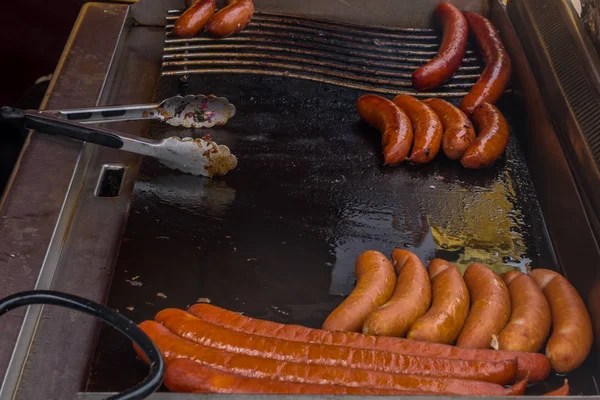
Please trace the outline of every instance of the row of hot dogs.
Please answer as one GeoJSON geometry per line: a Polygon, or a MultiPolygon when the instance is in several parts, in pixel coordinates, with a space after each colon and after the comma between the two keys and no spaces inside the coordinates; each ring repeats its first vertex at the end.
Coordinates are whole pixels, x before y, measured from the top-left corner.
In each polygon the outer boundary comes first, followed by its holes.
{"type": "MultiPolygon", "coordinates": [[[[167,367],[164,383],[171,391],[184,392],[299,394],[461,395],[523,395],[528,382],[542,381],[550,374],[550,364],[543,354],[466,348],[399,338],[371,336],[358,333],[328,331],[253,319],[209,304],[195,304],[186,311],[178,309],[166,309],[159,312],[153,321],[143,321],[140,326],[158,347],[166,361],[167,367]]],[[[569,389],[566,381],[565,385],[549,395],[568,395],[569,389]]]]}
{"type": "Polygon", "coordinates": [[[355,269],[357,284],[352,293],[328,316],[323,325],[323,330],[358,332],[370,335],[404,337],[418,341],[453,344],[460,348],[485,349],[492,347],[497,350],[524,352],[538,352],[546,342],[546,354],[554,370],[560,373],[570,372],[582,364],[590,351],[593,341],[591,320],[585,305],[575,288],[561,275],[550,270],[536,269],[527,274],[517,271],[512,271],[500,276],[483,264],[472,264],[466,270],[463,277],[455,266],[443,260],[435,259],[430,263],[428,271],[416,255],[404,249],[395,249],[391,256],[393,264],[382,254],[376,251],[366,251],[357,258],[355,269]]]}
{"type": "Polygon", "coordinates": [[[245,28],[250,22],[255,10],[254,5],[252,0],[228,0],[228,5],[222,9],[215,13],[216,7],[216,0],[186,0],[187,9],[176,21],[173,28],[173,33],[178,36],[183,38],[192,37],[199,33],[205,28],[213,37],[227,37],[245,28]]]}

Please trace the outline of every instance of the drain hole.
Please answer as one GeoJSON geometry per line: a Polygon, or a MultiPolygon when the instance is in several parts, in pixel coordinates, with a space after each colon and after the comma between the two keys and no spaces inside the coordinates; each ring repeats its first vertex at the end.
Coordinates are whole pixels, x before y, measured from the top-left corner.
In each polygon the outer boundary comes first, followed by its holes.
{"type": "Polygon", "coordinates": [[[102,167],[102,171],[96,190],[96,197],[118,197],[121,187],[125,170],[125,167],[120,165],[105,165],[102,167]]]}

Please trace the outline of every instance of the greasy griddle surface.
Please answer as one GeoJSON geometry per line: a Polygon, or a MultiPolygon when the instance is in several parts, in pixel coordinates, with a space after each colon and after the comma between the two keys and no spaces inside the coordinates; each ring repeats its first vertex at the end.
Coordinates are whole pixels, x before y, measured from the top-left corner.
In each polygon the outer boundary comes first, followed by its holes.
{"type": "MultiPolygon", "coordinates": [[[[150,136],[157,138],[192,135],[199,137],[209,132],[217,143],[228,145],[239,161],[238,167],[220,180],[185,175],[167,168],[148,158],[143,161],[108,303],[136,322],[152,319],[156,312],[167,307],[185,308],[204,297],[213,304],[263,319],[319,327],[329,312],[353,289],[354,258],[364,250],[375,249],[389,255],[395,246],[411,249],[425,261],[438,257],[465,263],[470,260],[518,266],[557,268],[517,136],[526,134],[515,98],[507,94],[499,105],[510,122],[512,133],[506,157],[493,169],[470,171],[441,157],[427,166],[382,167],[380,135],[360,121],[354,107],[359,91],[293,79],[247,76],[192,76],[188,85],[180,85],[178,78],[162,79],[158,100],[178,94],[213,94],[227,97],[237,108],[237,114],[223,127],[204,130],[187,130],[157,123],[151,127],[150,136]]],[[[132,385],[146,373],[144,365],[136,359],[128,342],[109,328],[102,331],[88,391],[120,390],[132,385]]]]}

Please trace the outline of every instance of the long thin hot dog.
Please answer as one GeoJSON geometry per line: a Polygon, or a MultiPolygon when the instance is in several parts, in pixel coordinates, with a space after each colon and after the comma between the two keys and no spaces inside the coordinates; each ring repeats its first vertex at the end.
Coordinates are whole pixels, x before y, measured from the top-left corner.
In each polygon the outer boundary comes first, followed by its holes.
{"type": "Polygon", "coordinates": [[[471,117],[471,119],[475,125],[478,135],[474,142],[465,151],[461,159],[461,164],[466,168],[476,169],[489,167],[495,164],[505,151],[509,141],[509,129],[508,124],[503,115],[496,107],[488,103],[482,103],[476,107],[471,117]]]}
{"type": "Polygon", "coordinates": [[[445,100],[438,98],[431,98],[422,101],[426,104],[431,107],[441,120],[444,130],[442,142],[442,149],[444,153],[449,159],[454,160],[460,159],[467,148],[475,141],[476,135],[472,124],[468,117],[461,110],[445,100]]]}
{"type": "Polygon", "coordinates": [[[422,164],[432,161],[437,155],[441,145],[443,133],[443,127],[441,122],[437,115],[429,106],[412,96],[406,95],[398,95],[392,101],[407,114],[412,124],[413,129],[414,141],[409,161],[418,164],[422,164]]]}
{"type": "Polygon", "coordinates": [[[217,37],[227,37],[243,29],[249,24],[254,13],[254,5],[252,0],[228,0],[228,5],[216,13],[208,23],[206,27],[208,32],[217,37]]]}
{"type": "Polygon", "coordinates": [[[419,90],[429,90],[438,87],[453,76],[460,66],[464,55],[468,38],[468,25],[465,17],[456,7],[449,3],[443,2],[438,5],[434,11],[434,17],[443,30],[443,39],[437,55],[429,62],[415,71],[412,76],[412,83],[415,88],[419,90]]]}
{"type": "Polygon", "coordinates": [[[593,342],[592,323],[585,304],[575,288],[561,275],[553,271],[545,269],[535,269],[530,274],[542,290],[549,303],[552,317],[552,333],[546,345],[546,354],[550,361],[553,369],[560,373],[568,373],[581,365],[589,353],[593,342]]]}
{"type": "Polygon", "coordinates": [[[393,294],[388,302],[368,315],[364,322],[362,330],[364,334],[383,336],[404,336],[415,320],[425,314],[431,305],[431,284],[425,267],[416,255],[406,250],[398,249],[393,249],[392,258],[394,266],[398,275],[397,284],[393,294]]]}
{"type": "Polygon", "coordinates": [[[496,349],[513,351],[538,352],[550,334],[551,318],[550,306],[540,288],[532,278],[520,271],[512,271],[503,275],[503,279],[509,289],[512,310],[509,322],[492,341],[492,347],[496,349]]]}
{"type": "Polygon", "coordinates": [[[429,266],[429,275],[432,282],[432,306],[427,313],[416,321],[409,331],[407,337],[411,339],[437,343],[452,344],[456,340],[468,316],[470,299],[468,290],[462,277],[457,268],[444,260],[434,259],[429,266]]]}
{"type": "Polygon", "coordinates": [[[486,65],[482,75],[470,91],[463,99],[459,107],[469,116],[479,104],[486,102],[493,104],[500,98],[506,87],[509,81],[511,73],[511,61],[496,30],[490,21],[484,17],[476,13],[467,11],[464,14],[468,22],[469,29],[474,37],[483,55],[486,65]]]}
{"type": "Polygon", "coordinates": [[[413,131],[411,122],[405,112],[389,100],[380,96],[367,94],[360,97],[357,101],[356,107],[359,114],[367,123],[380,131],[382,135],[382,142],[384,162],[385,165],[396,165],[406,160],[410,151],[413,140],[413,131]]]}
{"type": "Polygon", "coordinates": [[[523,379],[528,375],[531,382],[537,382],[545,380],[550,373],[550,362],[543,354],[533,353],[498,351],[486,349],[470,349],[434,343],[429,343],[392,337],[372,336],[349,332],[333,332],[296,325],[286,325],[270,321],[255,319],[209,304],[198,303],[192,306],[186,311],[206,321],[236,331],[268,337],[284,339],[299,342],[327,344],[331,345],[373,349],[394,352],[401,354],[416,355],[444,358],[495,361],[506,360],[517,358],[518,363],[517,379],[523,379]]]}
{"type": "Polygon", "coordinates": [[[399,375],[361,369],[287,362],[232,353],[202,346],[181,338],[171,332],[165,327],[153,321],[144,321],[139,326],[151,339],[159,349],[168,363],[176,359],[183,358],[189,359],[214,369],[235,373],[247,377],[276,379],[282,381],[317,384],[327,384],[382,389],[416,391],[444,394],[467,395],[495,395],[522,394],[525,388],[522,381],[508,390],[500,385],[486,382],[449,378],[439,378],[410,375],[399,375]]]}
{"type": "Polygon", "coordinates": [[[205,346],[240,354],[291,362],[349,367],[399,374],[411,374],[427,376],[448,377],[483,381],[501,384],[506,384],[514,381],[517,365],[516,360],[495,362],[456,360],[417,356],[410,356],[376,350],[307,343],[302,343],[248,334],[230,330],[209,323],[178,309],[164,309],[156,315],[155,320],[165,326],[172,332],[184,338],[205,346]]]}
{"type": "Polygon", "coordinates": [[[481,264],[471,264],[464,273],[464,279],[471,297],[471,310],[456,343],[457,347],[476,348],[489,348],[492,337],[500,332],[508,322],[511,310],[510,295],[504,282],[498,275],[486,266],[481,264]]]}
{"type": "Polygon", "coordinates": [[[206,25],[215,12],[216,6],[216,0],[195,0],[191,6],[177,19],[174,25],[173,32],[176,35],[180,37],[192,37],[201,31],[206,25]]]}

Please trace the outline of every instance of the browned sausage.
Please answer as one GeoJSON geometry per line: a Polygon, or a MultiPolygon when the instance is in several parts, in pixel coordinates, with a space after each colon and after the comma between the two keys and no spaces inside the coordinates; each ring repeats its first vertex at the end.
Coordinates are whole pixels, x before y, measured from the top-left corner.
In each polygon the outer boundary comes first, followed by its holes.
{"type": "Polygon", "coordinates": [[[228,0],[228,5],[216,13],[209,22],[206,28],[209,33],[216,37],[227,37],[245,28],[250,22],[254,13],[254,5],[252,0],[228,0]]]}
{"type": "Polygon", "coordinates": [[[255,319],[209,304],[200,303],[190,306],[188,312],[208,322],[233,330],[261,336],[277,338],[299,342],[315,343],[358,348],[366,348],[393,352],[401,354],[426,356],[444,358],[494,361],[518,359],[517,379],[523,379],[528,376],[531,382],[537,382],[545,380],[549,376],[551,368],[549,360],[542,354],[517,352],[497,351],[486,349],[470,349],[434,343],[430,343],[391,337],[371,336],[349,332],[333,332],[296,325],[286,325],[270,321],[255,319]]]}
{"type": "Polygon", "coordinates": [[[443,126],[436,113],[428,106],[414,97],[407,95],[398,95],[392,101],[407,114],[412,124],[414,137],[414,142],[409,161],[418,164],[424,164],[434,159],[438,153],[440,148],[443,134],[443,126]]]}
{"type": "Polygon", "coordinates": [[[490,21],[484,17],[475,13],[466,11],[464,14],[467,20],[469,28],[477,43],[479,48],[483,55],[486,66],[480,78],[461,102],[460,107],[467,115],[470,115],[478,105],[485,102],[493,104],[500,98],[506,87],[509,81],[511,73],[511,61],[496,30],[490,21]]]}
{"type": "Polygon", "coordinates": [[[474,142],[465,151],[461,159],[461,164],[466,168],[476,169],[489,167],[495,164],[505,151],[509,141],[509,128],[507,122],[501,112],[494,106],[488,103],[483,103],[477,106],[471,117],[471,119],[475,125],[478,135],[474,142]]]}
{"type": "Polygon", "coordinates": [[[367,315],[388,301],[392,295],[396,282],[394,268],[385,255],[376,251],[369,250],[360,254],[355,263],[356,286],[352,292],[326,319],[323,325],[323,330],[359,332],[367,315]]]}
{"type": "Polygon", "coordinates": [[[444,130],[442,142],[442,149],[444,153],[449,159],[454,160],[460,159],[467,148],[475,141],[476,135],[471,122],[466,115],[461,110],[445,100],[437,98],[432,98],[422,101],[426,104],[431,107],[438,116],[443,126],[444,130]]]}
{"type": "Polygon", "coordinates": [[[179,336],[202,345],[234,353],[283,361],[334,366],[350,367],[398,374],[446,377],[483,381],[501,384],[506,384],[514,381],[517,368],[517,359],[496,362],[449,359],[406,355],[384,351],[309,343],[304,343],[272,338],[234,331],[208,323],[179,309],[164,309],[156,315],[155,320],[179,336]]]}
{"type": "Polygon", "coordinates": [[[390,300],[380,308],[369,314],[365,320],[362,330],[364,334],[382,336],[404,336],[415,320],[425,314],[431,305],[431,284],[425,267],[416,255],[406,250],[395,248],[392,253],[392,260],[398,277],[396,287],[390,300]]]}
{"type": "Polygon", "coordinates": [[[449,3],[443,2],[438,5],[434,11],[434,17],[438,24],[441,25],[443,32],[443,39],[437,55],[429,62],[415,71],[412,76],[412,83],[415,88],[419,90],[429,90],[437,87],[441,85],[455,74],[461,64],[465,51],[468,38],[468,24],[463,14],[456,7],[449,3]]]}
{"type": "MultiPolygon", "coordinates": [[[[158,348],[168,364],[176,359],[183,358],[189,359],[211,368],[226,371],[234,371],[238,375],[255,378],[265,378],[291,382],[317,384],[326,384],[392,390],[402,390],[453,395],[502,395],[523,393],[522,382],[508,389],[493,383],[463,379],[432,377],[413,375],[393,374],[362,369],[288,362],[232,353],[203,346],[181,338],[171,332],[165,327],[154,321],[144,321],[139,326],[150,338],[158,348]]],[[[134,346],[139,355],[139,348],[134,346]]]]}
{"type": "Polygon", "coordinates": [[[382,135],[382,142],[384,162],[385,165],[396,165],[402,162],[407,158],[413,142],[413,131],[411,123],[407,115],[398,107],[394,103],[387,99],[376,95],[363,95],[357,101],[357,109],[359,114],[366,122],[380,131],[382,135]]]}
{"type": "Polygon", "coordinates": [[[216,4],[215,0],[196,0],[176,21],[174,25],[173,32],[177,36],[185,38],[194,36],[204,28],[214,13],[216,8],[216,4]]]}
{"type": "Polygon", "coordinates": [[[464,273],[464,279],[470,293],[471,303],[470,312],[456,343],[457,347],[476,348],[489,348],[493,336],[498,334],[508,322],[511,310],[510,295],[501,277],[483,264],[471,264],[464,273]]]}
{"type": "Polygon", "coordinates": [[[581,365],[591,350],[593,339],[591,318],[582,299],[575,288],[561,275],[553,271],[545,269],[535,269],[529,273],[542,290],[549,303],[552,317],[552,333],[546,345],[546,354],[549,359],[554,370],[559,373],[568,373],[581,365]]]}
{"type": "Polygon", "coordinates": [[[428,312],[414,323],[408,333],[407,338],[422,341],[438,343],[453,344],[460,332],[468,316],[470,300],[468,290],[462,276],[456,267],[441,259],[433,259],[429,266],[429,274],[432,284],[432,305],[428,312]]]}
{"type": "Polygon", "coordinates": [[[517,271],[511,271],[502,276],[509,289],[512,310],[509,322],[492,341],[491,347],[498,350],[520,351],[527,352],[538,352],[550,334],[551,316],[549,304],[541,290],[534,280],[524,273],[517,271]]]}
{"type": "Polygon", "coordinates": [[[281,381],[273,379],[255,378],[244,377],[227,372],[211,368],[188,359],[177,359],[170,362],[167,367],[164,379],[165,386],[172,392],[187,393],[225,393],[248,394],[302,394],[325,395],[413,395],[432,394],[434,393],[403,390],[393,390],[325,384],[312,384],[281,381]]]}
{"type": "Polygon", "coordinates": [[[566,379],[565,378],[563,386],[553,391],[544,394],[544,396],[561,396],[561,397],[565,396],[569,396],[570,389],[568,384],[568,380],[566,379]]]}

